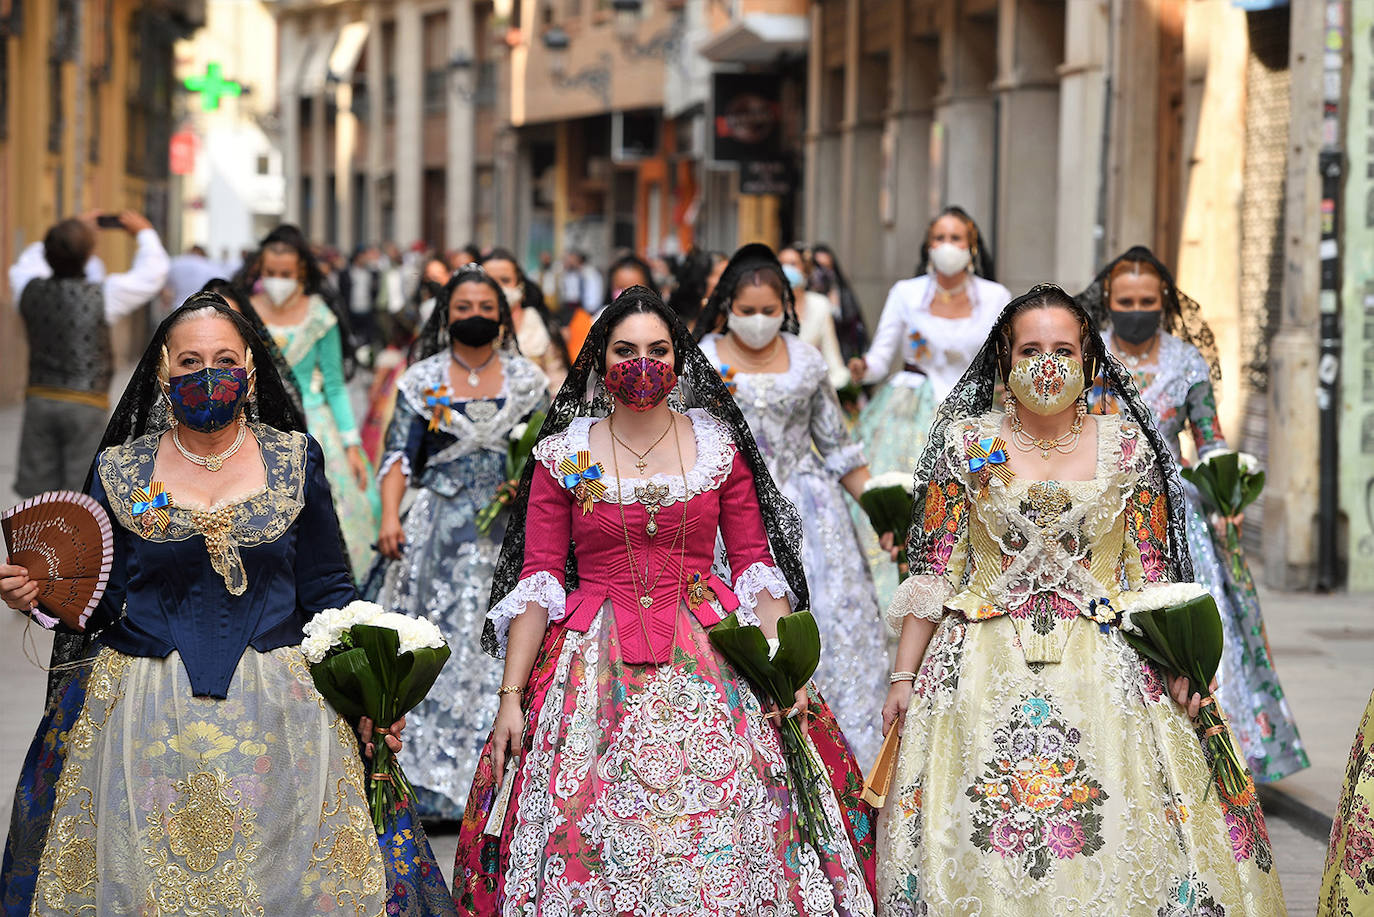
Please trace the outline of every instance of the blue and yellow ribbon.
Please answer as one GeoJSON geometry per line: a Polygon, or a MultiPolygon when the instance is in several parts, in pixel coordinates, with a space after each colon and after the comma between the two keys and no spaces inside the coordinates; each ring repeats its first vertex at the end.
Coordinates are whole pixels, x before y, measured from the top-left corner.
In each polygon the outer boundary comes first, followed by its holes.
{"type": "Polygon", "coordinates": [[[566,457],[560,461],[557,467],[561,485],[572,493],[580,504],[584,515],[591,512],[593,500],[604,495],[606,488],[601,479],[605,469],[600,463],[592,464],[590,460],[590,452],[580,451],[574,455],[566,457]]]}
{"type": "Polygon", "coordinates": [[[447,385],[436,388],[426,388],[423,392],[426,407],[430,409],[431,414],[428,426],[429,431],[438,430],[440,426],[449,423],[451,419],[451,398],[447,385]]]}
{"type": "Polygon", "coordinates": [[[735,380],[736,370],[730,364],[723,364],[718,367],[718,372],[730,394],[735,395],[737,388],[737,383],[735,380]]]}
{"type": "Polygon", "coordinates": [[[969,473],[982,473],[985,481],[988,474],[995,474],[1005,483],[1010,483],[1015,474],[1006,464],[1008,459],[1005,442],[999,437],[987,437],[967,446],[969,473]]]}
{"type": "Polygon", "coordinates": [[[931,354],[929,340],[919,331],[913,331],[909,336],[909,340],[913,349],[913,356],[916,361],[929,360],[931,354]]]}
{"type": "Polygon", "coordinates": [[[141,521],[145,532],[162,533],[170,523],[170,516],[168,509],[172,504],[170,494],[166,492],[162,483],[153,481],[146,488],[135,488],[133,494],[134,500],[131,511],[134,517],[143,517],[141,521]]]}

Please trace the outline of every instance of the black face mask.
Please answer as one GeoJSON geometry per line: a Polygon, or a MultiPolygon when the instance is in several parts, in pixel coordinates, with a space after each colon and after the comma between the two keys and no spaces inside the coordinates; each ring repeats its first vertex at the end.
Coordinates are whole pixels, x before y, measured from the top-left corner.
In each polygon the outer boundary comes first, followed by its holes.
{"type": "Polygon", "coordinates": [[[1148,340],[1158,332],[1162,316],[1162,310],[1154,310],[1148,311],[1111,309],[1112,330],[1115,335],[1125,342],[1138,345],[1148,340]]]}
{"type": "Polygon", "coordinates": [[[449,331],[451,339],[469,347],[480,347],[491,343],[499,334],[501,326],[498,321],[482,316],[472,316],[456,320],[449,325],[449,331]]]}

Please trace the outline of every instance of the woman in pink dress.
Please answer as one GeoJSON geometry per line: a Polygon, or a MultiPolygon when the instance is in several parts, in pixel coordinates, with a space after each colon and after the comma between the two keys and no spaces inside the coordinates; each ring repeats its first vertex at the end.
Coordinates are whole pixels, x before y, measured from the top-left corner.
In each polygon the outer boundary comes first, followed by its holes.
{"type": "Polygon", "coordinates": [[[495,578],[484,644],[506,657],[498,716],[471,790],[459,843],[453,888],[460,912],[473,914],[734,915],[867,915],[872,913],[872,812],[857,798],[863,780],[830,711],[812,689],[799,691],[792,707],[774,712],[710,643],[706,631],[731,612],[773,637],[780,617],[808,602],[799,556],[800,520],[771,479],[733,399],[678,318],[650,290],[634,286],[601,314],[552,409],[525,473],[495,578]],[[774,716],[807,716],[810,742],[832,782],[819,792],[826,825],[813,844],[801,829],[774,716]],[[718,531],[736,576],[726,583],[711,570],[718,531]]]}

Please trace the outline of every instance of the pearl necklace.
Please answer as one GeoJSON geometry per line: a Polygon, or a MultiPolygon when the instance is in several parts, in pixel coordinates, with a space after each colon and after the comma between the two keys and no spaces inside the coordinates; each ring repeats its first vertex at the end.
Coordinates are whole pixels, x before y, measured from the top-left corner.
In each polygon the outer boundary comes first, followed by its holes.
{"type": "Polygon", "coordinates": [[[948,289],[942,288],[936,280],[934,283],[935,293],[935,297],[942,301],[950,301],[962,294],[969,288],[969,280],[966,274],[964,279],[958,286],[948,289]]]}
{"type": "Polygon", "coordinates": [[[236,437],[230,447],[222,453],[213,453],[203,456],[190,452],[180,441],[176,424],[172,428],[172,438],[175,446],[182,456],[194,464],[204,467],[212,473],[220,471],[225,462],[239,450],[246,438],[246,418],[240,413],[238,421],[239,428],[236,437]]]}
{"type": "Polygon", "coordinates": [[[1068,432],[1052,439],[1040,439],[1025,432],[1014,406],[1010,416],[1010,420],[1013,436],[1013,441],[1019,451],[1027,453],[1038,450],[1043,460],[1049,460],[1051,451],[1066,455],[1073,453],[1078,445],[1084,425],[1086,410],[1085,403],[1081,399],[1077,404],[1075,417],[1068,432]]]}

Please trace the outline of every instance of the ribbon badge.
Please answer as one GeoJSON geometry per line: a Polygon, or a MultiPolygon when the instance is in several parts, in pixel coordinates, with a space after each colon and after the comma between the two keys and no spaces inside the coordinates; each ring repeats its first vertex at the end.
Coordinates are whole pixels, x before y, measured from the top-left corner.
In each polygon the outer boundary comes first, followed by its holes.
{"type": "Polygon", "coordinates": [[[703,604],[710,601],[718,601],[718,597],[714,590],[708,585],[702,573],[694,572],[688,583],[686,597],[690,610],[695,611],[703,604]]]}
{"type": "Polygon", "coordinates": [[[735,381],[736,369],[728,364],[723,364],[718,367],[718,371],[727,389],[731,395],[736,394],[737,386],[737,382],[735,381]]]}
{"type": "Polygon", "coordinates": [[[1008,459],[1005,441],[999,437],[988,437],[971,444],[967,448],[969,473],[977,473],[985,486],[994,473],[1005,483],[1010,483],[1015,474],[1006,464],[1008,459]]]}
{"type": "Polygon", "coordinates": [[[599,463],[590,464],[590,452],[580,451],[574,455],[563,458],[559,463],[557,468],[562,486],[571,492],[581,506],[584,515],[591,512],[593,500],[604,495],[606,488],[601,479],[604,472],[603,466],[599,463]]]}
{"type": "Polygon", "coordinates": [[[170,520],[168,509],[172,504],[170,496],[165,490],[163,483],[152,481],[147,488],[135,488],[133,495],[132,515],[140,520],[145,535],[160,534],[168,527],[170,520]]]}
{"type": "Polygon", "coordinates": [[[913,350],[913,357],[918,362],[927,360],[931,357],[930,342],[920,331],[914,331],[908,336],[913,350]]]}
{"type": "Polygon", "coordinates": [[[423,393],[425,404],[431,411],[428,427],[428,431],[437,431],[442,424],[448,424],[451,420],[451,399],[448,387],[444,384],[436,388],[425,388],[423,393]]]}

